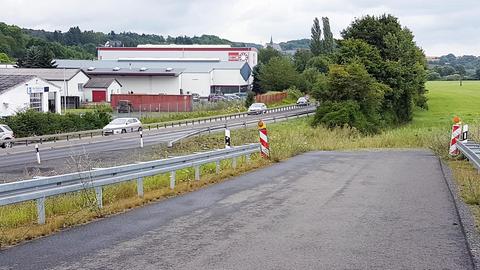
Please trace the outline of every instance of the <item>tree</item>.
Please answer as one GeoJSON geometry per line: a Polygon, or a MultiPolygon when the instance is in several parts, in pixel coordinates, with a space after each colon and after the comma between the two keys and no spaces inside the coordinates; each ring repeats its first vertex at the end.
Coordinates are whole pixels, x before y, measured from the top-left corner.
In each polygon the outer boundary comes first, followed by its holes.
{"type": "Polygon", "coordinates": [[[282,91],[298,84],[299,76],[294,66],[290,60],[284,57],[274,57],[266,64],[261,67],[259,72],[259,76],[261,88],[265,91],[282,91]]]}
{"type": "Polygon", "coordinates": [[[255,104],[255,93],[251,91],[250,90],[247,94],[247,96],[245,102],[245,106],[246,108],[250,107],[254,102],[255,104]]]}
{"type": "Polygon", "coordinates": [[[294,64],[297,71],[301,73],[302,72],[306,69],[308,61],[309,61],[312,56],[312,54],[309,50],[305,49],[300,49],[296,51],[293,57],[294,64]]]}
{"type": "Polygon", "coordinates": [[[385,93],[390,91],[389,87],[376,81],[361,63],[352,63],[347,65],[332,65],[325,80],[319,82],[313,92],[313,96],[323,104],[317,110],[314,122],[315,125],[324,124],[330,127],[349,125],[348,126],[356,128],[364,133],[375,133],[379,131],[381,127],[381,117],[380,113],[385,93]]]}
{"type": "Polygon", "coordinates": [[[280,57],[282,56],[280,52],[270,47],[266,47],[268,48],[263,48],[259,50],[258,55],[258,62],[262,64],[268,64],[270,60],[271,59],[275,57],[280,57]]]}
{"type": "Polygon", "coordinates": [[[313,22],[313,25],[311,29],[311,37],[310,50],[314,56],[317,56],[321,54],[323,50],[322,49],[323,44],[321,39],[322,35],[322,31],[320,25],[319,19],[316,17],[313,22]]]}
{"type": "Polygon", "coordinates": [[[380,77],[382,70],[383,60],[378,49],[362,40],[358,39],[346,39],[339,42],[339,48],[334,55],[335,62],[338,64],[347,64],[355,62],[358,62],[363,64],[369,73],[375,77],[380,77]]]}
{"type": "Polygon", "coordinates": [[[327,17],[322,17],[323,29],[324,40],[323,43],[323,52],[327,54],[330,54],[334,52],[335,44],[332,32],[331,31],[329,20],[329,18],[327,17]]]}
{"type": "Polygon", "coordinates": [[[480,68],[477,68],[475,71],[475,73],[476,79],[480,79],[480,68]]]}
{"type": "Polygon", "coordinates": [[[18,67],[25,68],[54,68],[56,67],[53,62],[53,53],[46,47],[33,46],[26,50],[25,56],[19,59],[17,63],[18,67]]]}
{"type": "Polygon", "coordinates": [[[422,50],[417,47],[413,39],[413,35],[409,29],[401,26],[397,18],[391,15],[383,15],[378,17],[374,16],[366,16],[356,20],[346,29],[342,33],[343,39],[359,39],[364,41],[374,47],[377,48],[383,61],[381,63],[381,72],[373,74],[378,81],[387,85],[393,90],[386,94],[383,106],[384,113],[389,120],[399,123],[404,123],[410,121],[413,115],[413,106],[415,105],[426,108],[427,104],[425,84],[426,78],[426,59],[422,50]]]}
{"type": "Polygon", "coordinates": [[[317,70],[322,73],[327,73],[329,68],[329,65],[332,64],[332,60],[327,56],[323,55],[319,56],[311,57],[306,66],[308,68],[313,68],[317,70]]]}
{"type": "Polygon", "coordinates": [[[257,64],[253,69],[252,74],[253,78],[252,87],[252,91],[257,94],[260,94],[265,93],[265,92],[261,86],[260,81],[260,71],[262,64],[257,64]]]}

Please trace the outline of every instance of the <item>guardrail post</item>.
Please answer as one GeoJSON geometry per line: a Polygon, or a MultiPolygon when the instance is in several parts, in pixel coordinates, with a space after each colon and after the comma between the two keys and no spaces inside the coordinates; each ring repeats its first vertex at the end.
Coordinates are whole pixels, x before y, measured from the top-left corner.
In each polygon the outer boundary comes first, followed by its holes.
{"type": "Polygon", "coordinates": [[[251,155],[250,154],[246,154],[246,163],[250,163],[251,157],[251,155]]]}
{"type": "Polygon", "coordinates": [[[45,197],[40,198],[36,199],[36,203],[38,220],[38,224],[42,224],[41,225],[45,224],[45,219],[46,221],[45,214],[45,197]]]}
{"type": "Polygon", "coordinates": [[[98,208],[103,208],[103,189],[100,185],[100,187],[95,187],[96,199],[97,204],[98,208]]]}
{"type": "Polygon", "coordinates": [[[137,177],[137,193],[139,197],[143,197],[144,196],[143,181],[143,177],[139,177],[138,179],[137,177]]]}
{"type": "Polygon", "coordinates": [[[220,161],[216,161],[216,174],[219,174],[220,170],[220,161]]]}
{"type": "Polygon", "coordinates": [[[172,171],[171,173],[170,171],[170,189],[172,189],[172,191],[175,187],[175,179],[176,171],[172,171]]]}
{"type": "Polygon", "coordinates": [[[195,180],[198,181],[200,180],[200,166],[198,165],[194,167],[195,171],[195,180]]]}
{"type": "Polygon", "coordinates": [[[235,169],[236,169],[237,165],[237,157],[233,157],[232,160],[232,168],[235,169]]]}

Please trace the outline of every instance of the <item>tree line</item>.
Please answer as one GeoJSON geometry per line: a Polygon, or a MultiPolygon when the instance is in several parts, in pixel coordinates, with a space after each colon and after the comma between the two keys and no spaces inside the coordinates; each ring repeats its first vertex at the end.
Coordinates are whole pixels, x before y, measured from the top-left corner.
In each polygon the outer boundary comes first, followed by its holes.
{"type": "Polygon", "coordinates": [[[456,56],[453,54],[449,54],[440,57],[436,59],[429,59],[428,64],[429,69],[428,72],[428,80],[480,80],[480,57],[474,56],[472,55],[456,56]]]}
{"type": "Polygon", "coordinates": [[[328,18],[314,19],[311,29],[310,49],[298,50],[292,58],[268,47],[259,51],[259,64],[253,70],[254,77],[253,92],[260,93],[295,88],[314,97],[320,104],[314,119],[314,125],[324,125],[331,128],[347,126],[368,134],[379,132],[385,127],[407,123],[412,119],[414,106],[427,109],[427,102],[425,84],[427,73],[426,59],[424,53],[415,43],[412,32],[407,28],[402,26],[397,18],[391,15],[367,16],[354,20],[341,34],[341,39],[334,40],[328,18]]]}
{"type": "MultiPolygon", "coordinates": [[[[119,46],[134,47],[140,44],[221,44],[244,47],[245,46],[256,46],[256,44],[252,44],[240,42],[233,42],[214,35],[204,35],[191,37],[185,36],[179,36],[175,37],[150,34],[141,34],[129,32],[116,33],[113,31],[106,33],[91,31],[82,31],[78,26],[72,27],[67,32],[57,31],[52,32],[41,30],[23,29],[14,25],[9,25],[0,22],[0,63],[16,63],[18,59],[20,64],[25,63],[35,63],[49,55],[53,58],[62,59],[95,59],[96,55],[96,48],[105,44],[109,41],[119,46]],[[34,54],[39,54],[34,57],[31,56],[34,54]],[[30,59],[24,59],[29,55],[30,59]]],[[[43,62],[32,67],[42,67],[47,64],[43,62]]]]}

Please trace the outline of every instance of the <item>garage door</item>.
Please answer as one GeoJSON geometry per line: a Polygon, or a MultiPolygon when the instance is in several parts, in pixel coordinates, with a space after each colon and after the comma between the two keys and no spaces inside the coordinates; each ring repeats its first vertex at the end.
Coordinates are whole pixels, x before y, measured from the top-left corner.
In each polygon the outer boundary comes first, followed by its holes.
{"type": "Polygon", "coordinates": [[[105,102],[106,100],[106,91],[104,90],[92,90],[92,101],[95,102],[105,102]]]}

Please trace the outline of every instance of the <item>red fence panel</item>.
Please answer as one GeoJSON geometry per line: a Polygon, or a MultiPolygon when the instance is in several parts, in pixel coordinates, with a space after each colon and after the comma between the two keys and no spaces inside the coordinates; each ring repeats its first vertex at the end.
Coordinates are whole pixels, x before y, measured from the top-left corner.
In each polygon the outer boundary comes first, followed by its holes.
{"type": "Polygon", "coordinates": [[[256,102],[258,102],[268,104],[280,102],[287,98],[288,94],[287,92],[281,92],[273,94],[269,94],[257,95],[255,98],[256,102]]]}
{"type": "Polygon", "coordinates": [[[128,100],[132,107],[132,111],[159,112],[191,112],[193,109],[193,100],[191,95],[171,95],[139,94],[111,94],[111,105],[114,110],[116,110],[118,106],[120,100],[128,100]]]}

